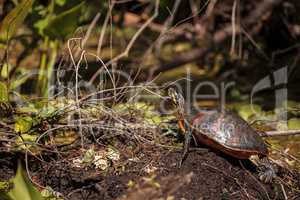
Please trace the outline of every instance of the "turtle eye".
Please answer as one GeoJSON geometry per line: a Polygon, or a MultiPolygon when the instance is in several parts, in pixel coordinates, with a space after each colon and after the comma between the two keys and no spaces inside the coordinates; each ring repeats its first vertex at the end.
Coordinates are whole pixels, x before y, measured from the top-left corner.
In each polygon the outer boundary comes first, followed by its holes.
{"type": "Polygon", "coordinates": [[[177,105],[178,104],[178,100],[176,92],[173,88],[169,88],[168,90],[168,94],[173,103],[177,105]]]}
{"type": "Polygon", "coordinates": [[[178,102],[178,101],[175,95],[173,93],[171,97],[171,98],[174,104],[177,104],[178,102]]]}
{"type": "Polygon", "coordinates": [[[175,97],[176,96],[171,95],[173,96],[169,96],[169,98],[172,104],[177,105],[177,101],[175,97]]]}
{"type": "Polygon", "coordinates": [[[181,103],[179,97],[176,95],[173,96],[173,101],[176,106],[180,106],[181,103]]]}

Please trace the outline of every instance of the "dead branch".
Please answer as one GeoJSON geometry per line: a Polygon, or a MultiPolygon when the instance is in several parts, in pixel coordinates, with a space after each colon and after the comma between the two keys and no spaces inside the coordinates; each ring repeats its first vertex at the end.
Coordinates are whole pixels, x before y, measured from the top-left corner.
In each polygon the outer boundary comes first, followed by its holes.
{"type": "MultiPolygon", "coordinates": [[[[127,57],[130,51],[137,39],[141,34],[153,21],[158,15],[159,13],[159,6],[160,0],[156,0],[154,13],[142,26],[134,35],[131,39],[126,48],[123,52],[118,55],[106,63],[104,64],[107,66],[111,65],[111,64],[115,63],[122,58],[127,57]]],[[[98,75],[101,73],[102,69],[100,68],[92,77],[89,81],[90,84],[94,82],[98,75]]]]}
{"type": "Polygon", "coordinates": [[[300,135],[300,130],[287,130],[283,131],[268,131],[264,133],[266,134],[262,136],[267,137],[282,136],[289,136],[296,135],[300,135]]]}
{"type": "MultiPolygon", "coordinates": [[[[205,54],[214,46],[218,46],[229,38],[231,38],[233,33],[232,30],[232,23],[228,23],[224,28],[216,32],[212,37],[212,42],[203,47],[199,48],[192,49],[191,51],[182,53],[174,56],[174,58],[170,61],[166,61],[161,63],[161,64],[154,73],[154,75],[161,73],[180,66],[197,60],[205,54]]],[[[257,6],[248,16],[241,20],[243,27],[251,27],[255,25],[262,18],[274,7],[279,4],[283,0],[265,0],[258,4],[257,6]]],[[[241,32],[240,28],[237,25],[235,35],[241,32]]]]}

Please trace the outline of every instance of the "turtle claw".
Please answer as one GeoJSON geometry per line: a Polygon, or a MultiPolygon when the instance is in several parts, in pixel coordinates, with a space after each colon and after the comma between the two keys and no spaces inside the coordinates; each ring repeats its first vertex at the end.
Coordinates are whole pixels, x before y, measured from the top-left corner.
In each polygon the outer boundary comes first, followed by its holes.
{"type": "Polygon", "coordinates": [[[179,170],[182,166],[185,159],[182,157],[178,165],[179,170]]]}
{"type": "MultiPolygon", "coordinates": [[[[182,157],[179,163],[179,168],[181,168],[181,165],[182,167],[184,161],[185,161],[187,157],[189,152],[190,142],[192,137],[192,133],[189,126],[187,126],[185,130],[188,130],[185,132],[185,136],[184,147],[182,157]]],[[[186,124],[188,122],[185,122],[185,126],[186,124]]]]}
{"type": "Polygon", "coordinates": [[[184,150],[183,154],[182,155],[181,159],[179,163],[179,167],[180,169],[186,159],[188,155],[188,150],[190,149],[185,147],[184,150]]]}
{"type": "Polygon", "coordinates": [[[259,173],[259,179],[264,182],[266,183],[270,183],[274,180],[276,176],[276,172],[272,169],[269,169],[265,171],[259,173]]]}
{"type": "Polygon", "coordinates": [[[275,179],[277,175],[276,175],[278,171],[278,168],[270,162],[271,161],[267,159],[267,157],[261,159],[259,163],[258,170],[259,168],[259,176],[260,180],[266,183],[270,183],[275,179]]]}

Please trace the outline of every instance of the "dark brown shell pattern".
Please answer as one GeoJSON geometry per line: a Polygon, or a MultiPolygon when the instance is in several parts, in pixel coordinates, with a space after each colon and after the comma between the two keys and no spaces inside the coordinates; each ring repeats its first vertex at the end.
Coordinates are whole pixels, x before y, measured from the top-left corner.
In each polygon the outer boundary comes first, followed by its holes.
{"type": "Polygon", "coordinates": [[[249,151],[256,152],[259,154],[267,155],[268,152],[267,147],[260,135],[244,120],[236,114],[228,111],[221,112],[217,111],[205,111],[205,114],[199,114],[193,117],[191,122],[193,130],[193,132],[206,135],[208,138],[213,140],[226,148],[241,151],[249,151]]]}

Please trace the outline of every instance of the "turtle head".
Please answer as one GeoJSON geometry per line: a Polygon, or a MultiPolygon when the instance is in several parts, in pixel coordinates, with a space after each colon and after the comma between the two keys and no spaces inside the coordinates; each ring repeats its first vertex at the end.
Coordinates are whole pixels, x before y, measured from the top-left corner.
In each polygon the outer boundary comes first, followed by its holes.
{"type": "Polygon", "coordinates": [[[172,102],[172,103],[177,110],[178,115],[182,117],[184,116],[185,110],[185,102],[184,98],[181,93],[177,92],[174,88],[169,88],[168,90],[168,94],[172,102]]]}

